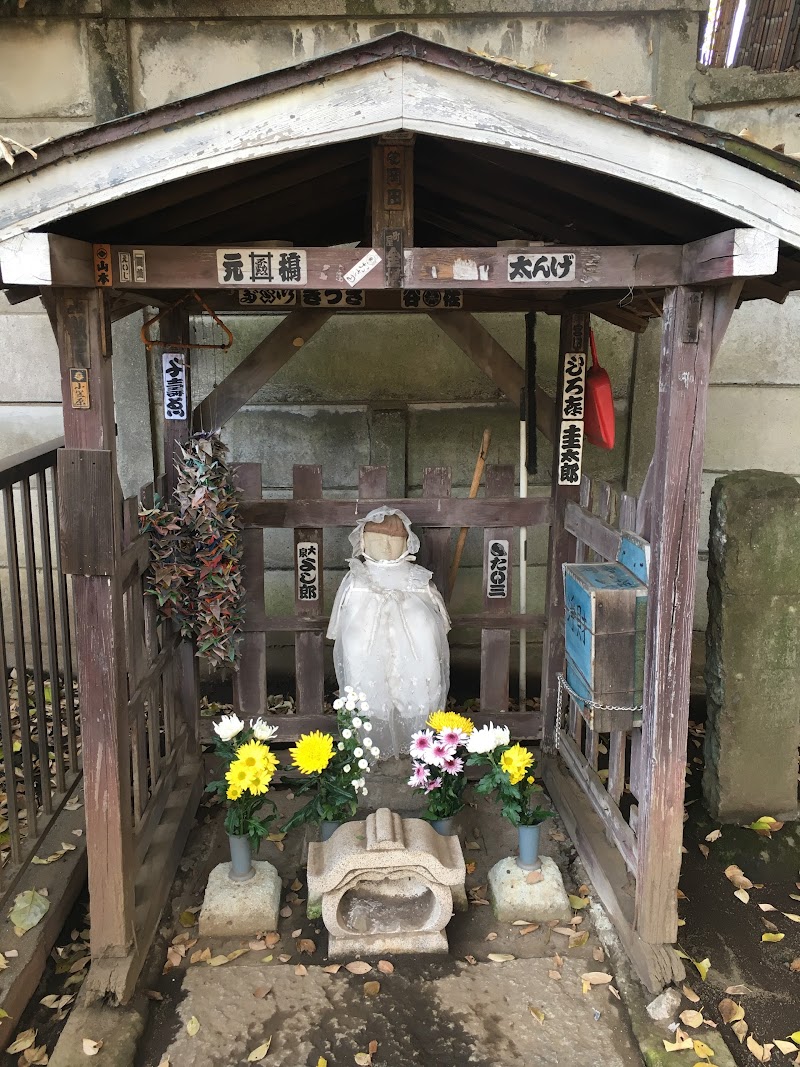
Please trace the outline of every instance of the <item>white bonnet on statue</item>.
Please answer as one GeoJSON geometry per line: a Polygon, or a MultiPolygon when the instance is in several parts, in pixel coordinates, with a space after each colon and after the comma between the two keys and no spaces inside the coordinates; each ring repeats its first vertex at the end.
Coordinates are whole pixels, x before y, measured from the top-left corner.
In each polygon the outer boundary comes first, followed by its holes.
{"type": "Polygon", "coordinates": [[[364,539],[364,528],[369,523],[382,523],[387,516],[397,516],[402,522],[406,530],[407,538],[406,548],[400,559],[414,559],[420,548],[420,542],[418,536],[412,531],[410,519],[401,511],[387,506],[382,506],[371,511],[362,518],[358,519],[357,524],[349,536],[349,540],[352,547],[354,556],[365,556],[364,539]]]}

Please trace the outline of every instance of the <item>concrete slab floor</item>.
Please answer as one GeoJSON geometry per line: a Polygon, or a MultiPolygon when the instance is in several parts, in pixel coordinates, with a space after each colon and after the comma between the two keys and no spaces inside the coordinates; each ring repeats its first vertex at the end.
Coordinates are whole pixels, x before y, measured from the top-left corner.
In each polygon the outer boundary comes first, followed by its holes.
{"type": "MultiPolygon", "coordinates": [[[[327,937],[322,923],[305,917],[304,842],[302,832],[265,846],[261,854],[279,869],[284,885],[278,944],[252,950],[247,939],[198,939],[197,927],[184,928],[178,919],[187,908],[199,905],[209,870],[226,855],[220,808],[201,810],[200,824],[190,840],[164,921],[161,942],[155,946],[141,985],[163,999],[153,1001],[135,1060],[136,1067],[159,1067],[166,1057],[170,1067],[222,1067],[246,1063],[249,1053],[271,1038],[271,1046],[263,1062],[274,1067],[316,1067],[321,1056],[329,1067],[349,1066],[376,1041],[375,1067],[465,1067],[505,1067],[541,1064],[568,1067],[638,1067],[642,1061],[623,1006],[603,984],[584,994],[580,977],[585,971],[611,971],[590,922],[588,907],[576,913],[575,931],[589,934],[585,944],[570,949],[568,936],[547,925],[534,930],[497,923],[488,904],[472,903],[467,913],[455,915],[448,927],[449,957],[397,956],[392,974],[381,973],[372,959],[370,973],[325,972],[327,937]],[[191,941],[180,964],[163,974],[166,947],[177,936],[191,941]],[[207,947],[214,958],[245,948],[244,954],[218,967],[190,960],[207,947]],[[381,983],[377,996],[364,991],[369,980],[381,983]],[[513,956],[513,961],[493,962],[489,953],[513,956]],[[200,1027],[192,1037],[187,1028],[194,1018],[200,1027]]],[[[474,900],[484,900],[487,872],[499,858],[515,853],[516,833],[496,809],[484,803],[466,808],[459,817],[459,832],[468,866],[467,888],[474,900]]],[[[553,857],[565,874],[568,891],[575,891],[568,874],[575,850],[558,820],[551,821],[542,833],[542,850],[553,857]]],[[[292,801],[279,791],[274,794],[283,814],[293,809],[292,801]]]]}

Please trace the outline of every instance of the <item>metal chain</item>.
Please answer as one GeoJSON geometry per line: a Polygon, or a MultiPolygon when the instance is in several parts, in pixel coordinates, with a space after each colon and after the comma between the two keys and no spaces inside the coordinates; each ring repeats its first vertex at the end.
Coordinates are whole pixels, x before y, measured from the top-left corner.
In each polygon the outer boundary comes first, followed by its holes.
{"type": "Polygon", "coordinates": [[[622,706],[610,705],[582,697],[575,692],[567,682],[563,674],[559,673],[557,677],[558,681],[556,721],[556,750],[559,750],[563,713],[563,695],[564,691],[578,703],[583,706],[598,710],[605,710],[615,712],[626,712],[637,713],[643,711],[643,705],[631,706],[622,706]]]}

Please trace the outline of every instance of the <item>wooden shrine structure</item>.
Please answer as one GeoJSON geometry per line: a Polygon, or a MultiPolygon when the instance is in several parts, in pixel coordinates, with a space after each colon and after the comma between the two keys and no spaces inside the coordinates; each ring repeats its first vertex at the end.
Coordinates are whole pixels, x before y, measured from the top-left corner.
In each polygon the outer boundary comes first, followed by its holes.
{"type": "MultiPolygon", "coordinates": [[[[676,898],[681,856],[691,640],[706,399],[711,363],[738,303],[760,297],[780,302],[800,284],[800,164],[736,137],[409,35],[398,34],[61,138],[0,176],[0,283],[13,303],[42,295],[56,332],[62,373],[65,446],[58,457],[62,565],[74,596],[91,907],[92,992],[128,998],[158,921],[202,788],[198,738],[198,697],[193,649],[157,620],[141,589],[149,545],[136,526],[136,500],[122,501],[116,467],[111,322],[147,305],[164,308],[191,290],[217,311],[284,315],[282,322],[193,410],[194,426],[221,427],[333,314],[427,314],[517,404],[526,390],[525,372],[473,317],[473,311],[540,311],[561,316],[559,384],[567,354],[587,352],[590,313],[637,332],[659,315],[663,323],[654,457],[640,498],[623,497],[612,515],[609,492],[553,479],[550,499],[515,499],[510,469],[492,470],[485,495],[471,502],[450,497],[448,471],[429,469],[422,498],[397,502],[426,532],[426,551],[439,574],[451,526],[482,526],[486,540],[511,541],[513,528],[547,522],[550,530],[546,616],[513,616],[506,600],[487,597],[482,613],[462,622],[482,630],[482,711],[495,716],[506,709],[510,631],[545,622],[541,725],[545,781],[638,971],[653,990],[680,976],[676,898]],[[562,564],[580,558],[615,559],[622,527],[651,542],[642,725],[614,725],[602,737],[609,774],[599,773],[600,733],[573,710],[556,736],[558,677],[565,667],[562,564]]],[[[248,713],[263,710],[265,634],[277,628],[295,632],[300,721],[321,713],[322,611],[298,598],[292,618],[272,619],[263,600],[261,538],[264,527],[292,528],[296,541],[320,544],[325,527],[348,525],[386,491],[381,470],[363,470],[358,502],[323,499],[319,467],[296,468],[293,500],[261,500],[259,470],[242,469],[250,597],[239,703],[248,713]]],[[[536,394],[537,428],[550,441],[559,441],[564,399],[528,382],[536,394]]],[[[175,445],[192,429],[191,403],[182,419],[163,422],[163,480],[170,489],[175,445]]],[[[188,312],[178,306],[160,322],[165,340],[188,338],[188,312]]]]}

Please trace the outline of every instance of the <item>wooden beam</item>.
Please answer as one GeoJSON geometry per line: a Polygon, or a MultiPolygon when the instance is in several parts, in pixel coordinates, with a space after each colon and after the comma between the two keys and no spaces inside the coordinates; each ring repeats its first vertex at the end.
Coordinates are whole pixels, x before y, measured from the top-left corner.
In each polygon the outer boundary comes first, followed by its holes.
{"type": "Polygon", "coordinates": [[[646,755],[641,772],[638,842],[636,929],[646,942],[673,942],[677,935],[677,890],[680,871],[690,683],[690,667],[703,450],[714,303],[713,292],[678,287],[667,294],[665,302],[653,475],[651,534],[652,556],[648,595],[642,737],[642,750],[646,755]]]}
{"type": "MultiPolygon", "coordinates": [[[[554,448],[551,495],[553,508],[549,541],[546,604],[547,618],[543,653],[541,699],[543,714],[543,749],[549,753],[555,751],[558,684],[558,674],[565,670],[563,564],[575,560],[576,538],[565,526],[565,513],[568,502],[579,502],[580,486],[559,486],[558,449],[554,448]]],[[[588,352],[589,338],[589,316],[580,312],[563,315],[561,319],[556,401],[553,409],[555,424],[554,442],[558,440],[562,412],[565,356],[569,352],[588,352]]]]}
{"type": "MultiPolygon", "coordinates": [[[[84,574],[72,575],[75,616],[74,642],[79,676],[89,887],[92,904],[91,948],[93,957],[126,955],[133,940],[132,810],[129,737],[126,709],[127,689],[123,599],[120,585],[115,575],[97,574],[90,560],[84,574]]],[[[121,545],[121,496],[116,475],[115,430],[111,357],[111,333],[106,294],[96,289],[63,289],[54,294],[62,382],[65,442],[68,449],[102,450],[109,459],[112,472],[103,492],[93,499],[75,498],[60,501],[63,539],[78,525],[82,513],[90,509],[96,526],[111,529],[114,545],[121,545]],[[74,407],[70,372],[79,367],[87,388],[89,406],[74,407]]]]}
{"type": "Polygon", "coordinates": [[[371,240],[373,247],[383,254],[385,288],[400,288],[403,284],[404,262],[403,251],[414,244],[414,133],[399,133],[380,136],[372,145],[370,185],[371,215],[371,240]]]}
{"type": "Polygon", "coordinates": [[[620,531],[573,500],[569,500],[566,505],[564,516],[564,527],[566,531],[576,537],[578,541],[607,560],[615,561],[621,541],[620,531]]]}
{"type": "Polygon", "coordinates": [[[774,235],[755,229],[737,228],[685,245],[683,255],[683,280],[685,284],[709,283],[732,279],[775,275],[778,267],[779,239],[774,235]]]}
{"type": "Polygon", "coordinates": [[[327,309],[293,311],[231,371],[229,375],[198,405],[193,414],[192,423],[194,430],[218,429],[234,415],[330,318],[333,312],[327,309]]]}
{"type": "Polygon", "coordinates": [[[312,247],[282,250],[300,254],[305,266],[305,274],[281,273],[278,254],[256,270],[250,255],[269,252],[256,241],[251,246],[224,249],[217,245],[189,246],[157,246],[109,245],[110,277],[96,283],[91,244],[47,234],[26,234],[0,244],[0,265],[4,285],[101,285],[126,289],[235,289],[246,285],[322,289],[332,286],[371,289],[421,288],[499,289],[521,292],[543,292],[602,289],[660,288],[774,274],[777,267],[777,238],[756,230],[733,230],[691,245],[592,245],[552,246],[415,248],[405,244],[404,230],[396,227],[385,232],[403,237],[399,242],[392,238],[392,272],[387,281],[387,250],[383,242],[370,249],[312,247]],[[237,270],[224,270],[218,252],[242,253],[237,270]],[[350,281],[354,267],[359,275],[350,281]]]}
{"type": "MultiPolygon", "coordinates": [[[[472,499],[446,497],[442,498],[412,498],[381,501],[389,507],[403,511],[414,524],[433,527],[474,526],[481,527],[535,525],[549,523],[551,513],[550,498],[472,499]]],[[[245,500],[240,505],[239,514],[245,527],[261,526],[266,528],[331,527],[351,527],[354,521],[368,514],[374,507],[374,500],[283,500],[245,500]]]]}
{"type": "MultiPolygon", "coordinates": [[[[477,319],[468,312],[451,311],[429,312],[432,320],[494,383],[509,400],[519,406],[524,385],[524,370],[477,319]]],[[[554,402],[542,388],[536,386],[537,429],[550,441],[554,441],[554,402]]]]}

